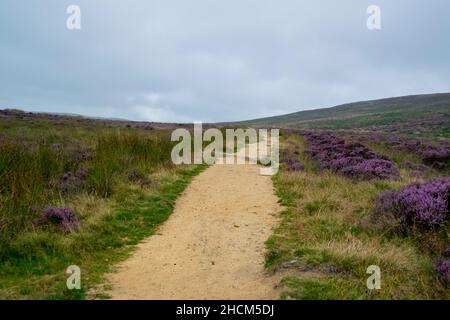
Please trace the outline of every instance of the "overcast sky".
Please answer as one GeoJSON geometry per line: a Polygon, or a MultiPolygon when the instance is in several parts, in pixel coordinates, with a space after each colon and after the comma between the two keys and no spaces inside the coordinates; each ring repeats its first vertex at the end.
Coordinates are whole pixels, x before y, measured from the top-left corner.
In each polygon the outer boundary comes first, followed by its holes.
{"type": "Polygon", "coordinates": [[[83,115],[170,122],[242,120],[330,106],[353,101],[421,93],[450,92],[450,0],[341,0],[250,0],[39,0],[0,0],[0,108],[19,108],[24,110],[75,113],[83,115]],[[367,6],[375,4],[381,8],[381,31],[371,31],[366,28],[367,6]],[[81,30],[71,31],[66,28],[67,8],[72,3],[81,7],[81,30]]]}

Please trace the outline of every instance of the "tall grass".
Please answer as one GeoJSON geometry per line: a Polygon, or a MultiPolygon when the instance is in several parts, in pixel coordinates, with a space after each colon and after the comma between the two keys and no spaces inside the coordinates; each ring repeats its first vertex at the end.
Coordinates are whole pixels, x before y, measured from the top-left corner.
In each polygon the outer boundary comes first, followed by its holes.
{"type": "Polygon", "coordinates": [[[111,130],[92,137],[94,146],[93,155],[90,159],[79,159],[78,155],[81,151],[86,149],[85,145],[54,145],[54,139],[35,139],[32,143],[20,141],[13,138],[7,138],[0,141],[0,260],[7,247],[19,234],[40,228],[38,221],[41,215],[39,209],[45,205],[61,202],[66,195],[61,193],[57,183],[65,172],[75,172],[80,165],[86,166],[89,170],[88,179],[88,192],[98,196],[105,197],[111,196],[121,175],[131,169],[137,169],[145,173],[149,173],[162,166],[171,166],[170,153],[173,144],[166,133],[154,133],[150,134],[134,131],[123,132],[119,130],[111,130]]]}
{"type": "Polygon", "coordinates": [[[191,179],[202,168],[188,166],[174,167],[171,161],[171,149],[175,142],[170,142],[170,130],[144,130],[91,123],[87,126],[73,122],[61,124],[50,121],[37,121],[33,123],[13,122],[5,129],[6,123],[0,122],[0,298],[37,298],[72,299],[84,298],[91,287],[102,280],[102,276],[111,265],[125,258],[134,244],[153,233],[156,227],[170,215],[176,199],[191,179]],[[79,216],[79,227],[71,232],[65,233],[48,223],[43,223],[42,209],[48,205],[73,209],[79,216]],[[82,290],[67,290],[65,269],[74,263],[82,269],[82,290]],[[76,174],[81,167],[85,173],[82,188],[62,188],[62,182],[66,176],[78,178],[76,174]],[[146,182],[141,184],[139,178],[146,182]]]}
{"type": "Polygon", "coordinates": [[[33,223],[36,217],[33,207],[43,205],[49,199],[53,198],[55,195],[54,189],[49,187],[49,182],[58,176],[65,168],[69,168],[70,164],[64,156],[53,151],[48,145],[39,143],[39,144],[32,146],[18,142],[10,141],[4,141],[0,143],[0,196],[0,245],[7,243],[18,233],[22,231],[27,231],[33,227],[33,223]]]}
{"type": "Polygon", "coordinates": [[[170,155],[173,144],[168,137],[156,136],[150,138],[141,134],[135,133],[131,134],[118,132],[98,137],[97,145],[94,158],[90,170],[89,180],[93,190],[98,196],[109,196],[113,191],[114,181],[119,174],[123,173],[132,168],[136,168],[145,172],[150,172],[160,166],[170,166],[171,162],[170,155]]]}

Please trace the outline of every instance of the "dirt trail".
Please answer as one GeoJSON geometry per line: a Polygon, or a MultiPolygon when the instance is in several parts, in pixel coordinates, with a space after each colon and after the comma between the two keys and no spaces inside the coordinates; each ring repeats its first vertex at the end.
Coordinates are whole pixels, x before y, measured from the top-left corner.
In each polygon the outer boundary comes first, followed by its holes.
{"type": "Polygon", "coordinates": [[[160,228],[156,234],[143,241],[131,257],[119,266],[118,272],[108,275],[113,288],[109,293],[113,299],[277,299],[279,294],[275,287],[279,279],[264,274],[264,245],[277,221],[276,214],[281,209],[274,194],[271,176],[261,176],[257,165],[213,165],[196,177],[177,201],[173,214],[160,228]]]}

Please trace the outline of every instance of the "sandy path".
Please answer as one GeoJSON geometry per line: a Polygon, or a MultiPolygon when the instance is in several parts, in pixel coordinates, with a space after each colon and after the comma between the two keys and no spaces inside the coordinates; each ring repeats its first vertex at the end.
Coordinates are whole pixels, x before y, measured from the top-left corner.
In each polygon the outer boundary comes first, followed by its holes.
{"type": "Polygon", "coordinates": [[[270,176],[259,176],[259,167],[255,165],[214,165],[195,178],[178,200],[173,213],[156,234],[143,241],[132,256],[119,266],[118,272],[108,275],[113,288],[109,293],[113,299],[273,299],[279,297],[276,288],[277,279],[264,275],[264,262],[265,242],[270,235],[273,227],[277,223],[276,213],[280,210],[270,176]]]}

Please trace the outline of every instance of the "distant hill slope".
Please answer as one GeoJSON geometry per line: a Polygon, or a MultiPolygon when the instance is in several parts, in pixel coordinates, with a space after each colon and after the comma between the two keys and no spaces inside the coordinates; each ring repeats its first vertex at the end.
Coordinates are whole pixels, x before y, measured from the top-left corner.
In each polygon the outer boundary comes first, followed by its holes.
{"type": "Polygon", "coordinates": [[[328,108],[304,111],[289,114],[234,123],[235,125],[264,126],[287,128],[313,128],[336,129],[361,129],[424,135],[428,135],[450,137],[450,92],[438,94],[416,95],[350,103],[328,108]]]}

